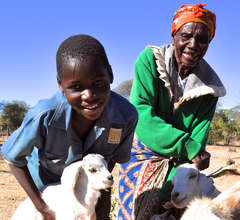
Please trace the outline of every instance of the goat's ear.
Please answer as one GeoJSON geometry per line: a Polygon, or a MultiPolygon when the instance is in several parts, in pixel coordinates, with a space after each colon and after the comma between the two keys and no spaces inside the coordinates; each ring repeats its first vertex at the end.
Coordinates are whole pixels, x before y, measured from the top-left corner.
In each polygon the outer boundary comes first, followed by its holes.
{"type": "Polygon", "coordinates": [[[205,174],[201,173],[199,173],[199,183],[200,191],[202,192],[202,196],[209,196],[208,194],[214,190],[215,188],[214,183],[213,185],[213,181],[212,179],[207,177],[205,174]]]}
{"type": "Polygon", "coordinates": [[[74,188],[79,177],[79,174],[80,176],[83,169],[82,165],[83,165],[82,161],[78,161],[71,164],[64,169],[63,172],[61,179],[61,184],[65,186],[66,187],[73,189],[74,188]]]}

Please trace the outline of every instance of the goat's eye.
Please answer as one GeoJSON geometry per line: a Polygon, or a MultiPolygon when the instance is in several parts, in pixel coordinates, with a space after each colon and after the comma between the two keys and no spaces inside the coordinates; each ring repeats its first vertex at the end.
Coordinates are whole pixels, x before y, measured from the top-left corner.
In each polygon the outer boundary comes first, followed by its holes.
{"type": "Polygon", "coordinates": [[[93,168],[91,168],[90,167],[89,172],[93,173],[97,172],[97,169],[93,168]]]}
{"type": "Polygon", "coordinates": [[[193,179],[197,177],[197,174],[193,173],[190,173],[189,175],[189,179],[193,179]]]}

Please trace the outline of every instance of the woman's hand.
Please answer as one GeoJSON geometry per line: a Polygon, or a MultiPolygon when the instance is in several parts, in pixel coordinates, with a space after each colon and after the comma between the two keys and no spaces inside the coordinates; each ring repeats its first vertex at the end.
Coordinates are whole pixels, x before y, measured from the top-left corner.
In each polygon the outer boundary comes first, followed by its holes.
{"type": "Polygon", "coordinates": [[[209,167],[210,159],[211,156],[210,153],[204,150],[200,150],[198,154],[192,159],[192,161],[199,170],[203,170],[209,167]]]}

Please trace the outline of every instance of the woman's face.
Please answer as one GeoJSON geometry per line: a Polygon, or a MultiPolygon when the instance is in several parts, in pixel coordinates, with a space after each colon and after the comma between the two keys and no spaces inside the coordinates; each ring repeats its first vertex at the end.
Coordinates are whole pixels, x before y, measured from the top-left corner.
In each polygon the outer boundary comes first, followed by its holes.
{"type": "Polygon", "coordinates": [[[208,29],[207,26],[201,23],[191,22],[192,23],[187,23],[185,24],[177,31],[172,40],[175,47],[175,56],[178,66],[178,71],[182,69],[191,69],[196,66],[203,57],[205,54],[208,48],[208,46],[210,42],[210,34],[208,29]]]}

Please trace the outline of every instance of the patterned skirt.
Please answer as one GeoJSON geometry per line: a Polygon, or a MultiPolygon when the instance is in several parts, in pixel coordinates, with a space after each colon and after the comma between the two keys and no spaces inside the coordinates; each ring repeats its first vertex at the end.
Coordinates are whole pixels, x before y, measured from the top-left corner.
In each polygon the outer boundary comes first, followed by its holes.
{"type": "Polygon", "coordinates": [[[160,205],[164,202],[160,195],[160,190],[167,176],[169,168],[169,159],[164,157],[153,151],[142,143],[135,135],[133,143],[130,161],[121,165],[119,172],[118,201],[118,220],[148,220],[155,214],[159,214],[160,205]]]}

